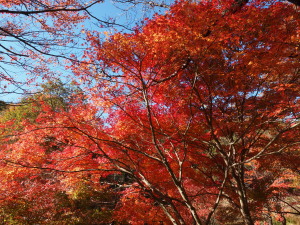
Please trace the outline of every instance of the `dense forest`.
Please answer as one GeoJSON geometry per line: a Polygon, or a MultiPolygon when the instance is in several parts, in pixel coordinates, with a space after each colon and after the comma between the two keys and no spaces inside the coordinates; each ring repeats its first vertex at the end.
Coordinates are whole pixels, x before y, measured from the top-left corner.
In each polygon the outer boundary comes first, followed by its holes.
{"type": "Polygon", "coordinates": [[[19,101],[0,100],[0,225],[32,225],[36,224],[63,225],[169,225],[263,225],[298,225],[300,220],[300,149],[300,14],[299,1],[261,0],[210,0],[165,2],[131,1],[114,1],[129,8],[140,7],[150,12],[151,18],[144,18],[135,24],[121,23],[112,18],[102,19],[94,14],[92,7],[102,7],[103,1],[57,0],[0,0],[0,95],[20,94],[19,101]],[[95,25],[87,26],[88,21],[95,25]]]}

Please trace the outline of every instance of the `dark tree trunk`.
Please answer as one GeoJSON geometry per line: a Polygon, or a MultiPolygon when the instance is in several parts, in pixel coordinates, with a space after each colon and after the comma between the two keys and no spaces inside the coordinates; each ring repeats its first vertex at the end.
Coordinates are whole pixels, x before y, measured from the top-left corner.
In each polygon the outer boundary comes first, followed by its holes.
{"type": "Polygon", "coordinates": [[[246,225],[254,225],[254,223],[252,219],[248,204],[248,202],[246,194],[246,190],[244,180],[244,171],[243,166],[240,166],[240,168],[233,168],[232,174],[237,185],[237,193],[239,197],[240,205],[240,210],[243,217],[243,219],[246,225]]]}

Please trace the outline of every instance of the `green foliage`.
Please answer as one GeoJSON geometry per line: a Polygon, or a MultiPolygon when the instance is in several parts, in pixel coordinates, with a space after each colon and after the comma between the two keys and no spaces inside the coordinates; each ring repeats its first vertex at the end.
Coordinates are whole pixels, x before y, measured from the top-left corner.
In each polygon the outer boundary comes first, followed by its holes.
{"type": "Polygon", "coordinates": [[[35,120],[42,110],[42,105],[45,104],[51,107],[52,110],[59,111],[64,111],[68,109],[68,106],[74,102],[75,96],[81,95],[82,93],[81,89],[72,85],[65,84],[60,80],[58,79],[54,81],[49,81],[46,83],[41,85],[41,90],[32,95],[26,96],[17,104],[8,104],[0,100],[0,122],[6,122],[12,120],[20,127],[20,122],[26,119],[32,122],[35,120]]]}
{"type": "Polygon", "coordinates": [[[33,96],[32,95],[33,100],[41,99],[42,100],[48,104],[53,110],[67,110],[69,105],[74,104],[76,97],[80,95],[82,99],[79,99],[83,102],[84,98],[82,98],[82,91],[79,87],[72,84],[66,84],[61,81],[61,80],[58,79],[54,81],[49,81],[46,83],[41,85],[42,90],[38,93],[33,96]]]}
{"type": "Polygon", "coordinates": [[[70,197],[69,200],[73,206],[73,210],[76,211],[77,220],[76,225],[93,224],[105,224],[111,222],[112,218],[113,210],[115,206],[117,198],[116,193],[105,189],[101,190],[96,190],[87,184],[83,182],[73,193],[70,197]]]}
{"type": "Polygon", "coordinates": [[[0,112],[6,109],[7,107],[7,103],[3,101],[0,101],[0,112]]]}
{"type": "Polygon", "coordinates": [[[27,119],[31,121],[34,121],[39,114],[40,112],[40,106],[34,103],[29,103],[22,102],[21,104],[9,105],[6,110],[2,112],[1,118],[1,122],[5,122],[10,120],[14,120],[16,124],[19,124],[22,120],[27,119]]]}

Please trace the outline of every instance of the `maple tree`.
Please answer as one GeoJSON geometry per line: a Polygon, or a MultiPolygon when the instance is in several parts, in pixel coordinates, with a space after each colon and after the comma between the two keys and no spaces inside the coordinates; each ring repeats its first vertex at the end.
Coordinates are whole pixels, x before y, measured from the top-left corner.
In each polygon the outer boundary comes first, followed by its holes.
{"type": "Polygon", "coordinates": [[[259,208],[256,200],[249,197],[251,182],[256,182],[266,176],[267,172],[258,173],[260,167],[270,167],[270,163],[264,163],[269,159],[277,163],[277,168],[269,168],[273,177],[269,181],[268,198],[275,194],[274,180],[283,176],[278,167],[288,167],[296,178],[299,159],[299,141],[297,137],[299,130],[299,68],[298,50],[299,46],[299,12],[295,6],[280,2],[275,2],[253,1],[237,11],[227,10],[235,1],[223,1],[223,6],[216,2],[193,4],[183,2],[174,6],[166,16],[159,16],[131,34],[117,34],[102,42],[95,36],[90,35],[91,47],[89,60],[102,62],[101,73],[95,74],[93,70],[82,66],[74,69],[78,76],[89,74],[89,78],[97,81],[91,92],[93,101],[109,114],[107,121],[111,128],[108,132],[112,137],[105,140],[111,145],[104,153],[120,150],[117,155],[106,156],[125,172],[134,175],[141,189],[152,194],[151,198],[158,203],[174,224],[194,223],[198,224],[209,223],[216,212],[221,200],[226,198],[231,207],[240,210],[245,224],[253,224],[256,213],[260,214],[265,202],[259,208]],[[254,162],[258,168],[254,170],[254,162]]]}
{"type": "Polygon", "coordinates": [[[57,169],[49,168],[49,164],[53,161],[51,159],[53,156],[56,162],[60,162],[65,157],[56,158],[63,147],[67,145],[56,138],[52,131],[38,134],[31,133],[26,127],[31,123],[35,124],[37,118],[43,110],[46,111],[63,112],[68,110],[71,104],[74,108],[77,104],[73,98],[75,94],[80,97],[80,102],[85,101],[77,87],[64,85],[59,79],[55,82],[51,81],[43,85],[43,89],[38,93],[33,96],[24,97],[22,101],[15,106],[10,105],[3,109],[0,116],[1,122],[1,158],[0,172],[2,179],[0,183],[0,206],[1,210],[0,217],[5,224],[31,224],[35,223],[44,224],[94,224],[107,222],[111,221],[112,207],[115,203],[115,194],[104,187],[96,187],[88,180],[89,174],[75,174],[72,176],[67,176],[57,169]],[[33,144],[32,148],[33,152],[29,153],[29,143],[33,144]],[[26,154],[30,154],[33,160],[32,162],[26,154]],[[22,147],[21,140],[23,140],[24,148],[22,147]],[[18,136],[24,132],[24,136],[18,136]],[[18,145],[20,149],[14,149],[18,145]],[[99,202],[102,208],[98,207],[99,202]],[[44,150],[44,154],[39,149],[44,150]],[[27,136],[25,132],[29,132],[27,136]]]}
{"type": "MultiPolygon", "coordinates": [[[[3,137],[1,158],[7,171],[2,171],[8,183],[13,186],[12,190],[24,190],[12,175],[23,178],[32,175],[32,170],[49,171],[59,174],[52,179],[58,179],[55,187],[70,194],[76,193],[76,182],[85,180],[96,190],[114,190],[118,198],[113,206],[115,220],[127,221],[131,224],[157,223],[174,224],[250,224],[275,220],[285,221],[289,215],[299,216],[300,212],[297,202],[297,193],[299,189],[299,166],[300,162],[299,141],[300,124],[299,119],[299,21],[299,9],[291,4],[279,1],[251,1],[231,11],[235,1],[204,1],[197,3],[181,1],[173,5],[167,14],[146,21],[132,33],[117,33],[101,41],[97,32],[86,32],[90,47],[86,50],[82,64],[77,62],[69,66],[78,80],[83,80],[90,98],[87,103],[75,98],[67,110],[55,110],[47,104],[42,104],[42,110],[34,121],[23,120],[23,130],[3,137]],[[124,178],[118,181],[114,179],[108,182],[109,178],[117,175],[124,178]]],[[[50,179],[46,179],[45,188],[51,188],[50,179]]],[[[28,195],[33,196],[42,185],[28,195]]]]}

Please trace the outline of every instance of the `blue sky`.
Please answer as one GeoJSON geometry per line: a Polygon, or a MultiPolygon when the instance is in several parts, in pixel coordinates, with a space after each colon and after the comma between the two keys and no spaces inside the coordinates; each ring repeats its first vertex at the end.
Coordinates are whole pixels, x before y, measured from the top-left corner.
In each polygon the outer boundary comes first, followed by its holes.
{"type": "MultiPolygon", "coordinates": [[[[91,13],[96,17],[102,20],[115,20],[115,22],[119,24],[123,24],[129,27],[132,27],[139,23],[142,19],[146,17],[151,18],[154,13],[163,13],[167,10],[164,8],[154,8],[148,5],[142,4],[138,4],[135,6],[123,3],[116,3],[112,1],[105,1],[105,2],[98,4],[94,6],[90,9],[91,13]]],[[[7,82],[0,80],[0,87],[6,86],[8,87],[7,92],[16,92],[18,93],[0,93],[0,100],[8,102],[18,102],[23,95],[21,90],[12,85],[7,82]]],[[[15,67],[6,64],[4,69],[9,71],[14,77],[18,81],[26,83],[28,76],[21,68],[15,67]]],[[[83,25],[85,29],[95,30],[103,32],[108,31],[114,32],[112,28],[100,28],[100,27],[96,20],[89,20],[78,26],[78,33],[82,29],[81,25],[83,25]]],[[[55,65],[49,67],[64,80],[64,75],[70,75],[71,71],[67,71],[62,67],[55,65]]],[[[34,82],[32,86],[21,85],[22,88],[32,91],[37,90],[38,87],[34,85],[34,82]]],[[[117,31],[130,32],[130,31],[118,26],[117,27],[113,27],[119,30],[117,31]]],[[[169,4],[173,1],[169,0],[163,0],[158,3],[163,4],[169,4]]],[[[6,43],[16,48],[20,48],[22,47],[6,41],[6,43]]],[[[42,79],[37,78],[35,82],[43,82],[42,79]]],[[[77,45],[84,42],[79,40],[77,45]]],[[[81,50],[76,50],[79,55],[81,50]]],[[[5,19],[11,20],[6,17],[5,19]]],[[[4,39],[0,40],[0,42],[4,39]]]]}

